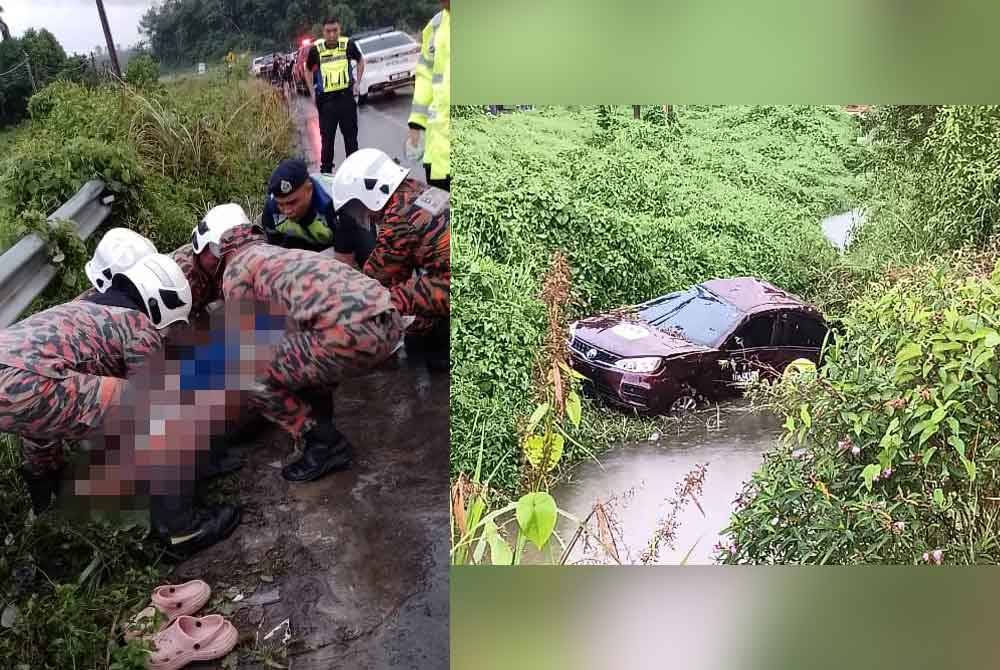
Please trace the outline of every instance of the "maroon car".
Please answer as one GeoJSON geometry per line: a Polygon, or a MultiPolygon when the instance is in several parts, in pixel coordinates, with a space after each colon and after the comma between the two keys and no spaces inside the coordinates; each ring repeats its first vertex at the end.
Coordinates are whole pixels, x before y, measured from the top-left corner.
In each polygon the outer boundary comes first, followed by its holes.
{"type": "Polygon", "coordinates": [[[693,409],[701,400],[715,400],[735,394],[761,375],[780,373],[793,360],[803,358],[816,362],[828,328],[820,312],[795,296],[755,278],[714,279],[633,307],[583,319],[570,325],[569,351],[573,367],[588,378],[588,388],[613,404],[648,414],[693,409]]]}

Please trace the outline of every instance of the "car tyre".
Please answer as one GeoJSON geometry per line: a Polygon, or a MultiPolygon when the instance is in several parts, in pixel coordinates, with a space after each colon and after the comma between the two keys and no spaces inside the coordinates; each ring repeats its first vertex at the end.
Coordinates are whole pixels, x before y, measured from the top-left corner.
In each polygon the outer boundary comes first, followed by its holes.
{"type": "Polygon", "coordinates": [[[686,387],[682,393],[675,398],[671,403],[670,408],[670,414],[681,415],[696,410],[699,404],[699,398],[695,390],[690,387],[686,387]]]}

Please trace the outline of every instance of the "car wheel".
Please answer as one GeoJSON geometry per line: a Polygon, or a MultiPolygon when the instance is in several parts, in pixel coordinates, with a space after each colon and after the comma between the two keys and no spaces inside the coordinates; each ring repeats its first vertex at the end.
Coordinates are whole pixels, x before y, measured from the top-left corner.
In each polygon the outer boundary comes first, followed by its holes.
{"type": "Polygon", "coordinates": [[[670,406],[670,414],[683,414],[697,409],[699,402],[699,397],[693,388],[687,386],[672,402],[670,406]]]}

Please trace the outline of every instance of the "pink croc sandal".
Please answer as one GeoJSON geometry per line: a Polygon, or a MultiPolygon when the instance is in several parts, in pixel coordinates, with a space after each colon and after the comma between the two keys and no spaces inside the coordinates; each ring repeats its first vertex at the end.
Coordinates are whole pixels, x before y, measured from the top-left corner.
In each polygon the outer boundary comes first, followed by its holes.
{"type": "Polygon", "coordinates": [[[154,589],[151,600],[152,604],[138,613],[127,626],[124,635],[126,641],[160,632],[176,618],[196,613],[207,603],[211,595],[211,590],[208,584],[201,580],[193,580],[182,584],[161,586],[154,589]],[[166,618],[159,627],[155,625],[157,610],[166,618]]]}
{"type": "Polygon", "coordinates": [[[155,607],[165,613],[170,621],[180,616],[191,615],[200,610],[209,601],[211,594],[211,590],[208,584],[201,580],[192,580],[183,584],[161,586],[154,589],[151,600],[155,607]]]}
{"type": "Polygon", "coordinates": [[[215,660],[224,657],[234,649],[238,641],[238,633],[235,627],[218,614],[198,618],[182,615],[152,639],[156,649],[147,660],[148,670],[177,670],[192,662],[215,660]]]}

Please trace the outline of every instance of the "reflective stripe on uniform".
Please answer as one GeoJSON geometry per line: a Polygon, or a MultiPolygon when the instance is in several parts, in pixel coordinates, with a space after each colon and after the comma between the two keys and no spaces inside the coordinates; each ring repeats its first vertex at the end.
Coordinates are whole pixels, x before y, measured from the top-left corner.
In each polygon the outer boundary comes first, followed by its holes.
{"type": "Polygon", "coordinates": [[[411,113],[423,115],[427,115],[429,111],[429,105],[413,104],[411,109],[411,113]]]}

